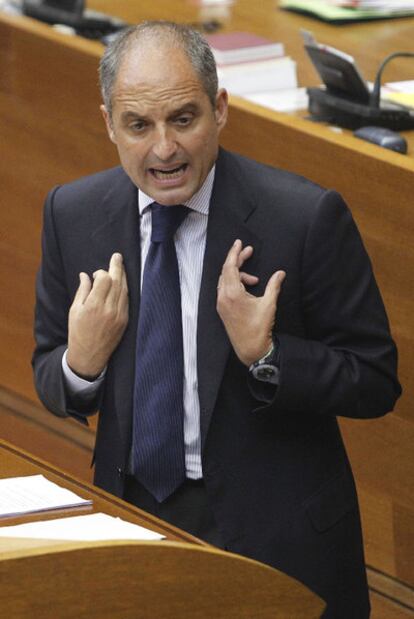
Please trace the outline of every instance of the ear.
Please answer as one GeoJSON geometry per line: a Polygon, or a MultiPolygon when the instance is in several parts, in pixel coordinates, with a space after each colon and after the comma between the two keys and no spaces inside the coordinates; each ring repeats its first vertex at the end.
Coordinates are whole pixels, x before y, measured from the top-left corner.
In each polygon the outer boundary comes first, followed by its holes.
{"type": "Polygon", "coordinates": [[[216,98],[216,105],[215,112],[216,122],[219,132],[223,129],[227,121],[228,109],[228,92],[224,89],[219,89],[216,98]]]}
{"type": "Polygon", "coordinates": [[[100,110],[104,119],[108,135],[111,141],[116,144],[116,140],[111,116],[104,105],[100,105],[100,110]]]}

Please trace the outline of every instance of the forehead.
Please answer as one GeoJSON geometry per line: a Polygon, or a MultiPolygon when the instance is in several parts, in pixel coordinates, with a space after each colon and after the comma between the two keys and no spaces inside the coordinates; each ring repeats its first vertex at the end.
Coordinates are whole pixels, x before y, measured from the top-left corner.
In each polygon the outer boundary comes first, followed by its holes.
{"type": "Polygon", "coordinates": [[[182,97],[200,95],[204,93],[203,85],[182,48],[161,43],[157,45],[151,43],[144,46],[134,47],[126,53],[120,64],[114,85],[113,94],[115,100],[133,95],[155,96],[165,98],[172,96],[182,97]]]}

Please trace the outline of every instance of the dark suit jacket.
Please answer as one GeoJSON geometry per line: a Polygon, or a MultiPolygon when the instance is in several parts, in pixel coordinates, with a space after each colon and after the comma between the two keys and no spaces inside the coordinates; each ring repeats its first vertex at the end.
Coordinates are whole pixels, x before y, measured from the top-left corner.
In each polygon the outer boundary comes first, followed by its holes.
{"type": "MultiPolygon", "coordinates": [[[[204,478],[214,512],[227,548],[273,565],[301,580],[330,602],[330,617],[368,617],[368,607],[357,501],[352,475],[337,424],[337,416],[367,418],[380,416],[391,410],[401,390],[396,377],[396,352],[369,260],[351,216],[341,197],[300,177],[221,151],[218,160],[209,217],[198,317],[198,373],[204,478]],[[247,368],[236,358],[216,309],[216,287],[221,268],[231,244],[238,237],[255,248],[247,269],[261,278],[251,292],[260,296],[271,274],[279,268],[287,272],[277,310],[276,329],[280,343],[280,384],[275,394],[264,394],[248,377],[247,368]]],[[[136,327],[140,300],[140,247],[137,189],[119,167],[56,189],[49,194],[45,208],[42,263],[37,282],[35,376],[39,397],[54,414],[83,420],[99,406],[100,412],[95,451],[95,483],[122,497],[124,476],[130,451],[136,327]],[[60,362],[66,346],[68,311],[78,285],[78,272],[106,268],[114,251],[123,253],[130,293],[130,321],[124,336],[110,362],[99,402],[70,401],[66,396],[60,362]]]]}

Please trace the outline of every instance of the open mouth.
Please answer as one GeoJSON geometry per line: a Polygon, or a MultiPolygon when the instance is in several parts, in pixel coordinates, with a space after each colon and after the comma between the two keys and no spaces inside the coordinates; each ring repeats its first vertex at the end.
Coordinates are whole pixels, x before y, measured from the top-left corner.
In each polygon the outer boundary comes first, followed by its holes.
{"type": "Polygon", "coordinates": [[[177,167],[167,170],[152,168],[149,169],[150,173],[158,180],[170,180],[179,179],[185,172],[189,164],[183,164],[177,167]]]}

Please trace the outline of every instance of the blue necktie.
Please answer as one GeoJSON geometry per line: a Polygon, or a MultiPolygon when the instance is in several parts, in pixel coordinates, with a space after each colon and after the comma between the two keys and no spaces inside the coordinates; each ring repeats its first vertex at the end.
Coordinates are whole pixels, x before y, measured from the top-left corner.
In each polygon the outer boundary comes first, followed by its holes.
{"type": "Polygon", "coordinates": [[[133,447],[133,464],[135,478],[161,503],[185,481],[184,438],[183,429],[183,382],[184,378],[183,361],[183,347],[180,282],[174,239],[174,234],[189,211],[185,206],[162,206],[154,202],[151,206],[152,212],[152,229],[151,242],[145,264],[137,333],[136,364],[134,396],[133,447]]]}

